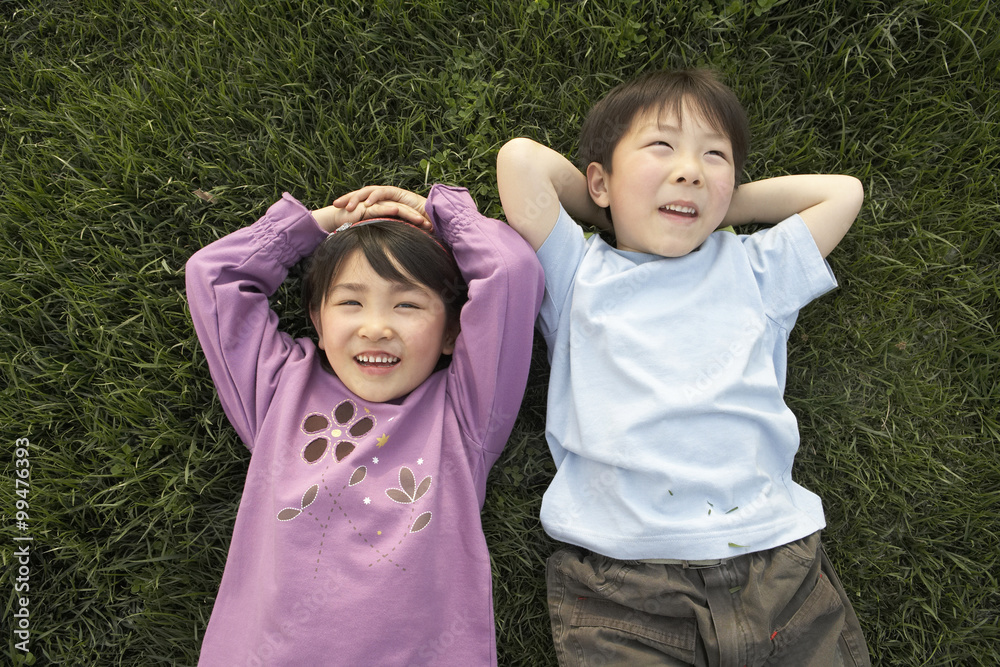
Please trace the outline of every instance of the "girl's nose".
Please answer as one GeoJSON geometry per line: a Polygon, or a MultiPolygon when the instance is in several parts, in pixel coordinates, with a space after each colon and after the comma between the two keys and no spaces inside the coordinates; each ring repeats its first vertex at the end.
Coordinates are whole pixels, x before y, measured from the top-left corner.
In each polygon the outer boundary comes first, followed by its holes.
{"type": "Polygon", "coordinates": [[[393,338],[393,332],[389,322],[389,318],[382,313],[371,310],[367,315],[358,332],[358,336],[374,341],[389,339],[393,338]]]}

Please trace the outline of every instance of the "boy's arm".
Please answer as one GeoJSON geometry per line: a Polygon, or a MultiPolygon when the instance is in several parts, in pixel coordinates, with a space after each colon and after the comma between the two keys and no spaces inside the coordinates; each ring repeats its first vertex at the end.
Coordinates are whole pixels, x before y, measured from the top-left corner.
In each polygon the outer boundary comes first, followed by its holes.
{"type": "Polygon", "coordinates": [[[585,177],[569,160],[554,150],[526,138],[514,138],[501,147],[497,157],[497,179],[500,198],[508,223],[537,251],[551,231],[558,217],[560,202],[573,219],[607,229],[608,225],[603,209],[597,206],[590,197],[585,177]]]}
{"type": "Polygon", "coordinates": [[[730,207],[722,224],[735,225],[753,222],[776,223],[796,213],[802,217],[823,257],[827,256],[838,244],[850,228],[857,216],[863,202],[863,188],[859,179],[844,175],[791,175],[762,180],[740,186],[734,193],[730,207]]]}

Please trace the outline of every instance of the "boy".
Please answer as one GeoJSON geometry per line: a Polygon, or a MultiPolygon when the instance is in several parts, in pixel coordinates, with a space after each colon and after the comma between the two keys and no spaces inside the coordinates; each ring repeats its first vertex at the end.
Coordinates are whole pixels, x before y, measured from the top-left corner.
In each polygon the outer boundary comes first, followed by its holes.
{"type": "Polygon", "coordinates": [[[783,401],[787,338],[801,307],[837,285],[824,259],[845,235],[860,209],[863,193],[860,182],[849,176],[788,176],[737,186],[749,143],[746,117],[735,95],[706,71],[656,72],[619,86],[593,108],[581,132],[580,151],[586,175],[556,152],[524,138],[509,141],[498,154],[498,186],[508,223],[534,247],[545,271],[546,292],[538,324],[548,344],[551,369],[546,436],[558,470],[542,501],[541,521],[548,534],[570,545],[550,557],[547,572],[550,615],[559,664],[864,665],[871,664],[855,614],[819,543],[825,522],[819,498],[792,481],[790,471],[799,440],[795,418],[783,401]],[[574,219],[615,230],[616,249],[595,236],[587,241],[574,219]],[[748,237],[715,231],[721,224],[780,223],[748,237]]]}

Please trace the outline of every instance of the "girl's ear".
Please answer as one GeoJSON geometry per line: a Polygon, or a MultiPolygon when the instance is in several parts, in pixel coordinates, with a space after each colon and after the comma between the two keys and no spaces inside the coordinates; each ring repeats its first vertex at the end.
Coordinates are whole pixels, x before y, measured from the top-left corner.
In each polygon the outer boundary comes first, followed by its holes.
{"type": "Polygon", "coordinates": [[[318,337],[318,348],[322,350],[324,347],[322,332],[322,322],[319,309],[314,308],[309,310],[309,316],[318,337]]]}
{"type": "Polygon", "coordinates": [[[447,355],[453,354],[458,335],[460,332],[460,325],[457,321],[448,325],[446,329],[441,353],[447,355]]]}
{"type": "Polygon", "coordinates": [[[602,165],[597,162],[591,162],[587,168],[586,176],[589,193],[594,202],[600,207],[605,208],[609,207],[610,203],[608,195],[608,175],[602,165]]]}

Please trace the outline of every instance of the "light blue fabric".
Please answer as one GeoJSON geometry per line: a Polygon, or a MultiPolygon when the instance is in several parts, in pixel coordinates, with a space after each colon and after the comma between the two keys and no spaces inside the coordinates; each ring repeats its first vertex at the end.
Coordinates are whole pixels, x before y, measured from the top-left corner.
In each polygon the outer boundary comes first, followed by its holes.
{"type": "Polygon", "coordinates": [[[791,465],[800,441],[796,419],[783,401],[786,372],[786,342],[801,307],[836,286],[836,280],[799,215],[748,237],[717,231],[698,250],[678,259],[616,250],[596,236],[585,239],[582,231],[564,211],[538,253],[546,275],[546,291],[538,325],[547,342],[551,365],[546,434],[558,471],[542,501],[541,521],[549,536],[619,559],[671,558],[692,559],[722,558],[775,547],[808,535],[826,526],[819,498],[791,480],[791,465]]]}

